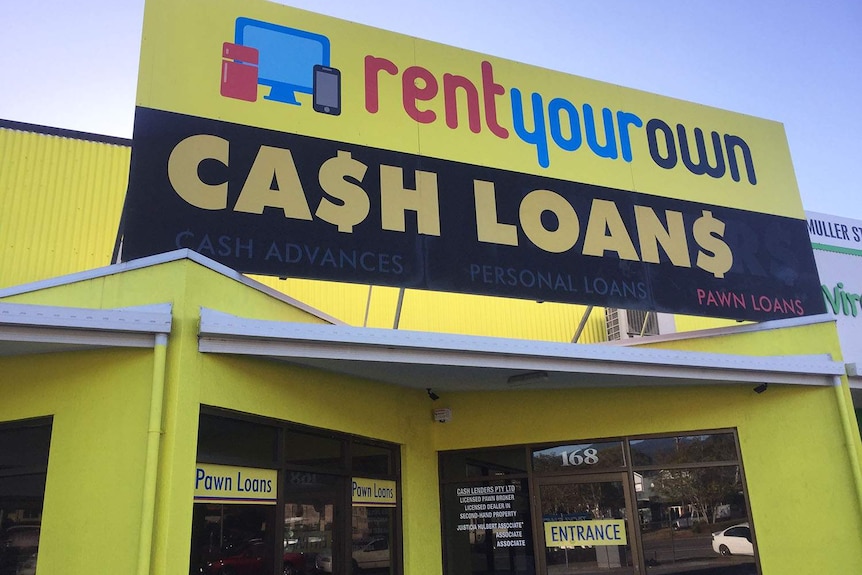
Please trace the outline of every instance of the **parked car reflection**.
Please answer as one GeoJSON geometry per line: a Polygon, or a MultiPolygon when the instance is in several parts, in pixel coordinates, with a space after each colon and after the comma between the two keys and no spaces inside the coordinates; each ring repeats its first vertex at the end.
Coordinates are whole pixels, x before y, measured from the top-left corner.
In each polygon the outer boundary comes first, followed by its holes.
{"type": "Polygon", "coordinates": [[[712,547],[715,552],[725,556],[730,555],[745,555],[754,556],[754,550],[751,535],[750,525],[747,522],[742,524],[734,525],[718,532],[712,533],[712,547]]]}
{"type": "Polygon", "coordinates": [[[16,572],[16,575],[35,575],[36,572],[37,554],[34,553],[22,563],[19,566],[16,572]]]}
{"type": "Polygon", "coordinates": [[[382,537],[377,537],[360,546],[352,554],[354,566],[361,570],[384,569],[390,567],[390,555],[389,542],[388,538],[382,537]]]}
{"type": "Polygon", "coordinates": [[[676,530],[694,527],[698,523],[707,522],[706,518],[696,512],[692,513],[686,513],[676,519],[672,522],[672,528],[676,530]]]}
{"type": "Polygon", "coordinates": [[[316,568],[315,563],[315,559],[317,555],[317,551],[308,551],[309,546],[314,547],[323,542],[323,538],[311,536],[312,537],[306,537],[301,541],[296,538],[285,539],[282,569],[282,575],[302,575],[315,572],[316,568]]]}
{"type": "MultiPolygon", "coordinates": [[[[390,551],[388,538],[382,537],[377,537],[370,540],[364,541],[354,545],[354,550],[352,554],[353,572],[363,571],[388,570],[390,566],[390,551]]],[[[332,573],[332,558],[330,550],[316,556],[315,565],[317,571],[324,573],[332,573]]]]}
{"type": "Polygon", "coordinates": [[[23,568],[25,563],[38,551],[40,532],[40,525],[14,525],[0,532],[0,575],[16,575],[19,570],[23,568]]]}
{"type": "Polygon", "coordinates": [[[221,557],[208,562],[202,570],[203,575],[265,575],[265,569],[266,543],[259,539],[252,539],[237,547],[224,553],[221,557]]]}

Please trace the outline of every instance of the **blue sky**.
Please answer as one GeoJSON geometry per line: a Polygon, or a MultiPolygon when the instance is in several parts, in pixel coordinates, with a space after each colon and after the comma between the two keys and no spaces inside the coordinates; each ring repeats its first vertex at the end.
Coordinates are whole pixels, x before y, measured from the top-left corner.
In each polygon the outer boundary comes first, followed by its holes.
{"type": "MultiPolygon", "coordinates": [[[[353,0],[287,0],[281,3],[479,52],[781,122],[785,127],[805,209],[862,220],[862,187],[857,169],[862,127],[862,3],[857,0],[788,1],[770,0],[649,0],[533,0],[527,3],[508,0],[376,0],[370,3],[353,0]]],[[[3,81],[0,90],[0,118],[125,137],[131,136],[143,7],[143,0],[42,0],[34,2],[6,2],[0,13],[5,26],[0,38],[3,81]]]]}

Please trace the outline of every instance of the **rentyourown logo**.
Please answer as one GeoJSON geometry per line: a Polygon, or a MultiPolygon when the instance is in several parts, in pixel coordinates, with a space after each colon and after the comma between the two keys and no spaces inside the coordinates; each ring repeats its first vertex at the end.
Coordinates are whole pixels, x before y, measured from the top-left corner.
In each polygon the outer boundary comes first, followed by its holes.
{"type": "Polygon", "coordinates": [[[341,112],[340,71],[330,66],[330,42],[327,36],[245,17],[240,17],[236,19],[234,41],[223,43],[220,92],[222,96],[251,102],[257,101],[259,85],[267,86],[271,89],[264,99],[281,103],[302,106],[296,94],[312,94],[312,108],[318,112],[335,115],[341,112]]]}

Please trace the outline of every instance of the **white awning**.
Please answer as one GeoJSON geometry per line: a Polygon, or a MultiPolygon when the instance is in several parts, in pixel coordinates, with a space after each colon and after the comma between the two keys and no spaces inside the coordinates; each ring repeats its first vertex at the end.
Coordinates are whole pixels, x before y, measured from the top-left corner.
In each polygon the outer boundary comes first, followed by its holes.
{"type": "Polygon", "coordinates": [[[787,384],[813,386],[832,386],[845,371],[844,363],[833,361],[828,355],[778,356],[763,357],[651,349],[593,344],[585,345],[367,328],[258,320],[234,316],[202,307],[199,334],[199,352],[261,357],[413,388],[447,391],[525,388],[542,389],[585,387],[629,387],[653,385],[732,385],[787,384]]]}
{"type": "Polygon", "coordinates": [[[172,317],[170,304],[108,310],[23,304],[0,303],[0,356],[22,355],[102,348],[153,348],[156,344],[156,336],[170,334],[172,317]]]}

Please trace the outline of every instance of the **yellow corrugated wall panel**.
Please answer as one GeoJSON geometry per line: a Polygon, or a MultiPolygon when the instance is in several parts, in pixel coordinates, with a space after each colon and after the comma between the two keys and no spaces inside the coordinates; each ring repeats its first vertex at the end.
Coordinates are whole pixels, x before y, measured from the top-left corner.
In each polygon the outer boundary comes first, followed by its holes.
{"type": "Polygon", "coordinates": [[[107,265],[110,261],[127,185],[131,149],[126,146],[12,129],[0,128],[0,288],[107,265]]]}
{"type": "Polygon", "coordinates": [[[737,325],[751,322],[744,322],[728,319],[715,318],[681,315],[675,315],[674,319],[677,332],[686,332],[707,329],[737,325]]]}
{"type": "MultiPolygon", "coordinates": [[[[411,290],[405,290],[398,329],[565,342],[571,341],[586,310],[585,306],[461,294],[411,290]]],[[[296,279],[282,280],[270,277],[253,276],[259,281],[344,321],[350,325],[383,328],[394,328],[398,304],[398,288],[349,284],[296,279]]],[[[579,339],[579,343],[593,343],[607,340],[603,308],[594,308],[579,339]]]]}

